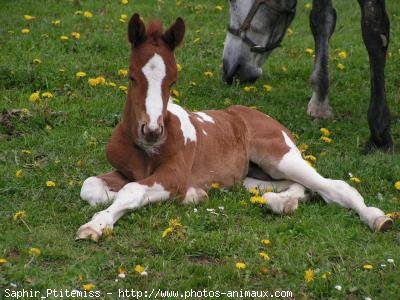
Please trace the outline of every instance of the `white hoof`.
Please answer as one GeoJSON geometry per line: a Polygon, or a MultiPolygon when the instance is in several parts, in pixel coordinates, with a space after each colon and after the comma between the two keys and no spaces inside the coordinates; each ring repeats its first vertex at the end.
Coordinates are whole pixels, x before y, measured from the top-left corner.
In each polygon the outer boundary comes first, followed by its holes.
{"type": "Polygon", "coordinates": [[[187,191],[185,197],[181,203],[186,205],[187,204],[197,204],[205,201],[209,198],[208,197],[207,193],[203,190],[204,189],[191,187],[187,191]]]}
{"type": "Polygon", "coordinates": [[[381,216],[377,218],[376,218],[373,225],[373,230],[376,232],[381,232],[386,231],[391,229],[393,225],[393,220],[389,218],[386,216],[381,216]]]}
{"type": "Polygon", "coordinates": [[[83,200],[87,201],[91,206],[112,202],[116,196],[117,193],[110,190],[105,182],[101,179],[97,177],[88,177],[84,182],[81,189],[80,196],[83,200]]]}

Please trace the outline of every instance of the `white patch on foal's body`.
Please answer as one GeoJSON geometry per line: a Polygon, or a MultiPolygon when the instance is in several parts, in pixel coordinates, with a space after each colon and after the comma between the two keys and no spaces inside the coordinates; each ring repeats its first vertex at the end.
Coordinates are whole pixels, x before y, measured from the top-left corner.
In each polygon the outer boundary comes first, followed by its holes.
{"type": "Polygon", "coordinates": [[[83,200],[87,201],[91,206],[94,206],[100,204],[112,202],[118,193],[111,191],[105,182],[101,179],[97,177],[89,177],[84,181],[81,189],[80,196],[83,200]]]}
{"type": "Polygon", "coordinates": [[[174,115],[179,119],[180,123],[181,130],[184,138],[184,142],[186,145],[187,141],[189,141],[196,142],[197,138],[197,136],[195,128],[190,119],[189,116],[188,112],[180,106],[172,102],[171,98],[168,103],[167,110],[174,115]]]}
{"type": "Polygon", "coordinates": [[[142,71],[146,78],[148,83],[148,88],[145,103],[146,112],[149,118],[149,122],[148,126],[150,130],[156,130],[158,127],[158,119],[162,114],[163,107],[162,92],[162,82],[166,74],[166,67],[164,61],[161,56],[156,53],[144,66],[142,69],[142,71]]]}
{"type": "Polygon", "coordinates": [[[207,122],[215,124],[215,122],[213,118],[207,114],[203,112],[195,112],[194,115],[195,113],[198,117],[197,118],[200,122],[204,123],[202,122],[207,122]]]}

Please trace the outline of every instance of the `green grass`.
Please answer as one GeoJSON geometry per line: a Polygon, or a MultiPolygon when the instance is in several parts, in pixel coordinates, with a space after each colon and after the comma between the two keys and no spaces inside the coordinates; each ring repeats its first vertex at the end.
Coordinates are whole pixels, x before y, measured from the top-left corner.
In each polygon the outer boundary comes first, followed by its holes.
{"type": "MultiPolygon", "coordinates": [[[[127,215],[118,222],[111,237],[103,239],[99,244],[74,241],[76,230],[101,208],[92,208],[79,198],[80,184],[87,177],[109,171],[104,149],[113,128],[120,118],[125,96],[117,87],[89,87],[87,78],[101,76],[120,85],[127,85],[127,79],[118,75],[118,69],[127,68],[130,50],[126,36],[126,25],[119,21],[120,15],[138,12],[147,20],[152,17],[159,18],[169,25],[179,15],[186,20],[187,32],[184,45],[177,52],[177,60],[183,67],[176,87],[180,92],[180,104],[189,109],[224,108],[230,103],[254,106],[279,120],[299,136],[299,142],[310,145],[308,152],[317,157],[316,167],[324,176],[349,180],[349,171],[362,180],[357,187],[367,203],[389,211],[399,211],[400,192],[395,190],[394,183],[400,179],[399,151],[392,155],[377,153],[367,156],[360,155],[360,151],[369,134],[366,118],[369,96],[369,63],[360,33],[360,12],[356,1],[335,1],[338,12],[337,30],[331,42],[331,49],[344,49],[350,56],[339,61],[334,54],[330,64],[332,84],[329,98],[336,114],[333,120],[313,122],[306,116],[305,109],[311,92],[308,83],[313,59],[304,50],[313,47],[313,40],[308,27],[308,11],[305,1],[299,1],[297,15],[292,25],[294,34],[285,38],[283,47],[274,52],[264,67],[264,76],[255,84],[257,92],[246,93],[240,85],[228,87],[221,82],[221,60],[226,23],[228,19],[227,0],[183,1],[179,7],[172,1],[130,1],[129,5],[121,5],[119,1],[48,1],[4,1],[0,2],[0,110],[28,108],[30,113],[13,117],[7,126],[0,125],[0,256],[9,262],[0,266],[0,299],[4,290],[16,284],[18,289],[81,289],[83,284],[92,283],[102,292],[101,299],[114,299],[118,289],[132,288],[143,291],[155,289],[168,290],[291,290],[295,298],[314,299],[318,298],[393,299],[398,297],[400,272],[399,267],[399,221],[390,232],[376,234],[371,232],[354,213],[336,206],[328,206],[319,198],[302,206],[291,216],[277,216],[249,204],[249,194],[240,187],[227,191],[213,191],[208,202],[197,207],[180,206],[172,202],[147,207],[127,215]],[[179,218],[185,229],[185,237],[160,237],[172,218],[179,218]],[[29,96],[37,90],[53,92],[55,97],[38,105],[29,102],[29,96]],[[326,144],[319,140],[321,126],[331,129],[333,143],[326,144]],[[133,271],[136,264],[147,267],[148,277],[142,277],[133,271]],[[91,11],[94,15],[90,20],[73,14],[76,10],[91,11]],[[304,274],[309,268],[315,271],[315,280],[306,284],[304,274]],[[117,280],[117,269],[122,266],[128,269],[127,278],[117,280]],[[12,220],[17,211],[26,211],[25,223],[12,220]],[[33,259],[27,254],[31,247],[40,248],[41,254],[33,259]],[[257,254],[264,250],[271,256],[271,261],[262,261],[257,254]],[[239,271],[234,267],[239,260],[247,263],[247,270],[239,271]],[[88,76],[80,80],[74,78],[77,71],[85,71],[88,76]],[[74,31],[81,33],[81,40],[73,40],[69,34],[74,31]],[[274,89],[269,93],[263,92],[263,84],[270,84],[274,89]],[[35,21],[24,21],[23,14],[35,15],[35,21]],[[60,35],[69,35],[69,42],[60,42],[60,35]],[[57,185],[51,189],[45,186],[49,179],[57,185]],[[336,66],[340,61],[347,68],[341,72],[336,66]],[[204,71],[212,71],[215,77],[205,78],[204,71]],[[271,239],[268,247],[261,244],[261,239],[271,239]],[[362,270],[364,264],[372,264],[373,270],[362,270]],[[219,215],[211,214],[206,208],[215,208],[219,215]],[[30,28],[30,34],[21,33],[21,28],[30,28]],[[22,170],[23,177],[15,177],[16,170],[22,170]],[[216,11],[215,5],[223,5],[223,12],[216,11]],[[55,19],[61,20],[60,26],[51,25],[55,19]],[[268,269],[266,274],[259,273],[262,266],[268,269]],[[321,277],[326,272],[332,272],[326,280],[321,277]],[[23,149],[30,150],[32,154],[22,154],[23,149]],[[38,57],[42,64],[31,63],[38,57]],[[388,258],[394,259],[395,264],[387,263],[388,258]],[[113,292],[115,296],[106,296],[105,292],[113,292]],[[339,284],[343,290],[334,289],[339,284]]],[[[400,28],[399,5],[396,1],[387,1],[392,27],[386,74],[388,100],[393,115],[392,131],[398,150],[400,138],[399,103],[400,28]]]]}

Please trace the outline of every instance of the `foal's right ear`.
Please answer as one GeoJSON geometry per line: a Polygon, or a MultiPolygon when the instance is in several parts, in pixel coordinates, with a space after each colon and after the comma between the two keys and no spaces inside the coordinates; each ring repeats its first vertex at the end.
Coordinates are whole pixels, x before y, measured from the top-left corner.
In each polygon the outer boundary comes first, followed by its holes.
{"type": "Polygon", "coordinates": [[[145,32],[146,30],[144,22],[140,18],[139,14],[135,13],[131,18],[129,22],[128,29],[128,36],[129,40],[133,47],[137,46],[145,40],[145,32]]]}

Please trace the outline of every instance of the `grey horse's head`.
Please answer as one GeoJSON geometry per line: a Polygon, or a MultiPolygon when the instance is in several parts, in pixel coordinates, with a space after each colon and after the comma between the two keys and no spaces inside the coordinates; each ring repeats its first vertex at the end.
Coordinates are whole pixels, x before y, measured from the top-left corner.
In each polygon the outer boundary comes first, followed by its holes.
{"type": "Polygon", "coordinates": [[[242,83],[247,82],[254,82],[261,76],[262,72],[261,67],[272,51],[275,48],[279,45],[284,35],[294,16],[297,3],[297,0],[230,0],[230,20],[229,29],[224,43],[223,60],[223,80],[230,85],[236,76],[242,83]]]}

